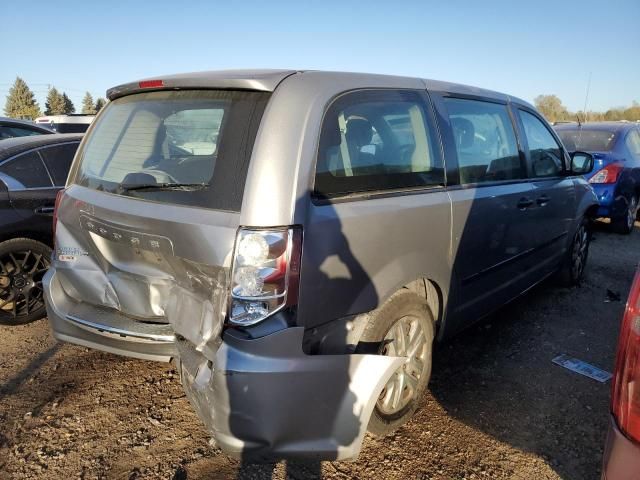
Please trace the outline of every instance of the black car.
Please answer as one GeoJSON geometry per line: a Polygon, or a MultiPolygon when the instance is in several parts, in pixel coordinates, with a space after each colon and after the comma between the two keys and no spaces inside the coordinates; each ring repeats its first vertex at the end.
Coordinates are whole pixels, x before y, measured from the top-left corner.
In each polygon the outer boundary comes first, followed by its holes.
{"type": "Polygon", "coordinates": [[[13,325],[27,323],[45,316],[42,286],[42,278],[50,263],[52,240],[52,219],[57,192],[64,187],[70,166],[82,136],[77,134],[53,134],[17,137],[0,141],[0,324],[13,325]]]}
{"type": "Polygon", "coordinates": [[[30,121],[20,120],[12,118],[0,117],[0,140],[17,137],[38,135],[47,134],[52,134],[56,133],[54,130],[30,121]]]}

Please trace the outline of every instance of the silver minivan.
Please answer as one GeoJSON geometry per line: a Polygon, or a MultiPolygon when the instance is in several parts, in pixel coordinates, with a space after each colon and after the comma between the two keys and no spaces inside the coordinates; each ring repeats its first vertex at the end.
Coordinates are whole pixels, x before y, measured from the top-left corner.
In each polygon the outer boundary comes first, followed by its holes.
{"type": "Polygon", "coordinates": [[[57,200],[55,253],[45,280],[47,312],[57,339],[142,359],[178,361],[184,389],[197,412],[225,453],[245,459],[293,458],[346,459],[357,456],[366,430],[383,436],[406,422],[421,403],[430,376],[432,345],[480,319],[556,272],[568,285],[580,282],[588,255],[590,219],[597,211],[597,198],[581,175],[591,170],[594,158],[579,151],[570,156],[552,129],[530,104],[506,95],[472,87],[415,78],[349,73],[253,70],[184,74],[124,84],[108,91],[109,104],[100,112],[78,150],[66,187],[57,200]]]}

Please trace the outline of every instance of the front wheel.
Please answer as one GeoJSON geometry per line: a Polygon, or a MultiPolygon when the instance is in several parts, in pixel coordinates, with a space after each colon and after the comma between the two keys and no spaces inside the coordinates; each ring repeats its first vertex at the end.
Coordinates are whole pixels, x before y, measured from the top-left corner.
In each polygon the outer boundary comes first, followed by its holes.
{"type": "Polygon", "coordinates": [[[559,272],[561,283],[565,286],[571,286],[578,285],[582,280],[587,261],[591,236],[589,220],[583,217],[575,232],[571,243],[562,266],[559,272]]]}
{"type": "Polygon", "coordinates": [[[405,363],[396,370],[383,389],[378,399],[367,429],[375,435],[383,436],[392,432],[408,421],[422,402],[431,373],[432,357],[432,347],[434,336],[434,320],[425,300],[410,290],[401,290],[372,315],[361,338],[361,345],[375,345],[377,354],[406,358],[405,363]]]}
{"type": "Polygon", "coordinates": [[[51,250],[46,244],[30,239],[18,238],[0,242],[0,324],[9,325],[16,325],[25,324],[42,318],[46,315],[42,279],[50,264],[51,250]]]}

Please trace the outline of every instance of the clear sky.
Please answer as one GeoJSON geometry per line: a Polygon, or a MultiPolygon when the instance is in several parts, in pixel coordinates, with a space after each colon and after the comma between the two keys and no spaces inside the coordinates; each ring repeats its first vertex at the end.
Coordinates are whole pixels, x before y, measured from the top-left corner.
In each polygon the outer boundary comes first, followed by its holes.
{"type": "Polygon", "coordinates": [[[48,83],[67,93],[79,109],[85,90],[102,97],[108,87],[143,77],[202,70],[257,67],[357,71],[417,76],[457,82],[498,90],[531,101],[539,94],[556,93],[570,110],[583,109],[589,75],[592,71],[588,109],[603,110],[615,106],[629,106],[633,100],[640,101],[640,0],[425,1],[332,1],[232,1],[163,1],[104,1],[28,0],[0,2],[0,39],[4,45],[0,71],[0,109],[15,77],[20,76],[35,90],[42,109],[48,83]]]}

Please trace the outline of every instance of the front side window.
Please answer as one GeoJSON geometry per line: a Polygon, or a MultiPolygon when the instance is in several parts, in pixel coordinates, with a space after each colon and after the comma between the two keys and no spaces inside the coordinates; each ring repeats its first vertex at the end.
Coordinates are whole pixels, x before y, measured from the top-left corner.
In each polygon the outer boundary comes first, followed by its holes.
{"type": "Polygon", "coordinates": [[[526,178],[526,170],[520,158],[515,134],[506,105],[474,100],[453,98],[445,98],[445,103],[450,120],[457,153],[459,170],[460,182],[465,184],[513,180],[526,178]]]}
{"type": "Polygon", "coordinates": [[[560,175],[563,170],[563,155],[562,150],[553,136],[541,120],[531,113],[519,109],[519,113],[523,126],[528,145],[531,160],[533,177],[551,177],[560,175]]]}
{"type": "Polygon", "coordinates": [[[240,211],[248,164],[259,123],[269,97],[269,93],[244,91],[185,90],[148,92],[125,96],[110,102],[98,119],[79,155],[79,166],[72,176],[72,182],[94,189],[160,202],[181,204],[233,211],[240,211]]]}
{"type": "Polygon", "coordinates": [[[52,185],[50,178],[40,157],[36,151],[32,151],[20,155],[13,158],[0,165],[0,173],[4,174],[18,181],[26,188],[30,188],[51,187],[52,185]]]}
{"type": "Polygon", "coordinates": [[[436,146],[432,123],[421,94],[410,91],[360,91],[343,95],[331,105],[324,118],[316,167],[315,192],[319,196],[347,194],[352,192],[432,186],[442,184],[444,180],[444,171],[439,150],[436,146]]]}

